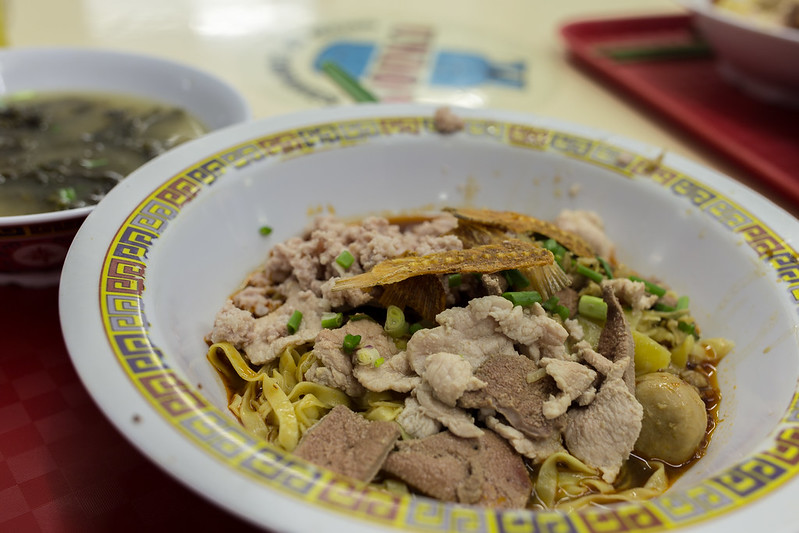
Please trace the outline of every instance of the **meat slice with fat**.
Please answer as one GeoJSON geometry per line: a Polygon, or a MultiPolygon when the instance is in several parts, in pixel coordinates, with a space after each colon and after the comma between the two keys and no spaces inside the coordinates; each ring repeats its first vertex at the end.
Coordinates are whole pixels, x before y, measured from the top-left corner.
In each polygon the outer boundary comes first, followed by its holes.
{"type": "Polygon", "coordinates": [[[566,415],[567,421],[563,435],[566,446],[572,455],[600,470],[605,481],[613,482],[633,449],[642,428],[643,408],[634,396],[634,347],[629,327],[611,285],[602,284],[603,297],[608,306],[608,316],[600,340],[597,353],[583,340],[574,346],[581,359],[593,366],[604,378],[594,399],[588,406],[571,408],[566,415]]]}
{"type": "Polygon", "coordinates": [[[437,420],[428,416],[424,413],[420,404],[413,396],[408,396],[405,400],[404,408],[398,416],[396,420],[407,434],[413,438],[421,438],[433,435],[441,431],[442,427],[441,423],[437,420]]]}
{"type": "Polygon", "coordinates": [[[565,413],[573,401],[579,399],[583,405],[590,403],[594,396],[595,392],[593,384],[597,376],[596,372],[587,366],[577,362],[546,358],[542,358],[540,364],[555,381],[561,392],[555,396],[551,396],[543,405],[543,413],[546,418],[553,419],[565,413]]]}
{"type": "Polygon", "coordinates": [[[598,352],[613,363],[623,367],[623,378],[630,391],[634,394],[635,390],[635,348],[632,335],[621,305],[614,291],[614,285],[606,280],[601,284],[603,299],[607,305],[607,317],[597,347],[598,352]]]}
{"type": "Polygon", "coordinates": [[[444,403],[435,397],[431,388],[425,381],[414,389],[413,393],[420,406],[422,413],[446,426],[451,432],[458,436],[466,438],[477,437],[483,434],[483,430],[475,425],[473,417],[463,409],[451,406],[444,403]]]}
{"type": "Polygon", "coordinates": [[[478,390],[486,386],[486,383],[473,376],[471,365],[464,359],[458,355],[445,352],[438,352],[427,357],[425,368],[424,380],[431,386],[436,397],[447,405],[455,407],[457,401],[466,390],[478,390]]]}
{"type": "Polygon", "coordinates": [[[566,446],[570,453],[587,464],[600,470],[605,481],[612,483],[616,478],[623,464],[628,458],[639,436],[642,424],[643,408],[621,379],[608,379],[603,384],[590,405],[569,410],[566,416],[568,420],[563,434],[566,446]]]}

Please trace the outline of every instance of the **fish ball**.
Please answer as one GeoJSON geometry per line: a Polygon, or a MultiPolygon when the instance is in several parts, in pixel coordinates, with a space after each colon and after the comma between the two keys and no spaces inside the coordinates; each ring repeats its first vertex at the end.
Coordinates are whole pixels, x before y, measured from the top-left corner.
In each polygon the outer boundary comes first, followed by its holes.
{"type": "Polygon", "coordinates": [[[673,374],[665,372],[655,372],[639,376],[636,383],[636,397],[644,409],[641,432],[635,446],[636,452],[648,459],[659,459],[673,465],[679,465],[691,459],[705,436],[707,425],[707,414],[705,405],[695,388],[673,374]]]}

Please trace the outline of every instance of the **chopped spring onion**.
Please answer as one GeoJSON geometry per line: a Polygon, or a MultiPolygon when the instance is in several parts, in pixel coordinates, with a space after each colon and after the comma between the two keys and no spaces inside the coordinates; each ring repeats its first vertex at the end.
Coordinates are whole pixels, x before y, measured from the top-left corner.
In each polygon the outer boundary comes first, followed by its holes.
{"type": "Polygon", "coordinates": [[[682,296],[677,299],[676,305],[672,306],[659,302],[658,302],[653,305],[653,309],[657,311],[667,312],[684,311],[688,309],[689,305],[689,296],[682,296]]]}
{"type": "Polygon", "coordinates": [[[600,283],[604,278],[601,274],[579,263],[576,266],[577,273],[588,278],[597,283],[600,283]]]}
{"type": "Polygon", "coordinates": [[[108,165],[108,159],[104,158],[100,158],[96,159],[86,159],[81,161],[80,164],[83,168],[92,169],[102,167],[108,165]]]}
{"type": "Polygon", "coordinates": [[[515,306],[520,306],[525,307],[532,306],[533,304],[542,302],[542,296],[536,291],[517,291],[513,292],[505,292],[501,295],[510,301],[515,306]]]}
{"type": "Polygon", "coordinates": [[[271,226],[264,225],[259,228],[259,232],[262,236],[266,236],[271,234],[273,230],[271,226]]]}
{"type": "Polygon", "coordinates": [[[301,323],[303,315],[301,311],[295,310],[289,319],[286,325],[288,330],[289,334],[293,334],[297,332],[301,323]]]}
{"type": "Polygon", "coordinates": [[[343,313],[339,312],[323,312],[321,319],[321,327],[328,329],[334,329],[340,327],[343,323],[343,313]]]}
{"type": "Polygon", "coordinates": [[[416,333],[418,331],[422,329],[425,329],[425,326],[419,322],[417,322],[409,326],[409,334],[412,335],[416,333]]]}
{"type": "Polygon", "coordinates": [[[335,259],[336,263],[346,270],[350,268],[354,262],[354,256],[347,250],[343,250],[335,259]]]}
{"type": "Polygon", "coordinates": [[[697,333],[695,324],[683,321],[678,321],[677,326],[679,330],[692,335],[697,338],[699,337],[697,333]]]}
{"type": "Polygon", "coordinates": [[[605,274],[608,279],[612,279],[613,277],[612,268],[608,262],[603,258],[601,257],[597,257],[598,260],[600,264],[605,272],[605,274]]]}
{"type": "Polygon", "coordinates": [[[448,287],[453,288],[460,286],[462,283],[462,274],[458,273],[454,273],[456,274],[451,274],[448,278],[448,287]]]}
{"type": "Polygon", "coordinates": [[[343,341],[342,347],[345,351],[350,352],[354,350],[358,346],[361,341],[361,335],[356,335],[346,334],[343,341]]]}
{"type": "Polygon", "coordinates": [[[512,269],[503,272],[505,278],[507,282],[509,287],[516,289],[523,289],[530,285],[530,282],[527,277],[522,274],[518,269],[512,269]]]}
{"type": "Polygon", "coordinates": [[[19,102],[29,100],[35,98],[39,93],[33,90],[16,91],[11,95],[6,96],[7,102],[19,102]]]}
{"type": "Polygon", "coordinates": [[[544,309],[551,312],[559,302],[559,298],[556,296],[552,296],[546,301],[541,304],[544,309]]]}
{"type": "Polygon", "coordinates": [[[559,304],[559,299],[555,296],[553,296],[546,301],[547,302],[542,303],[542,307],[547,311],[551,313],[556,314],[564,321],[569,318],[570,312],[568,308],[563,305],[559,304]]]}
{"type": "Polygon", "coordinates": [[[60,188],[56,191],[56,195],[55,202],[60,206],[69,206],[75,201],[77,197],[77,193],[73,187],[66,187],[64,188],[60,188]]]}
{"type": "Polygon", "coordinates": [[[386,360],[382,357],[378,357],[374,362],[374,367],[377,368],[381,366],[385,361],[386,360]]]}
{"type": "Polygon", "coordinates": [[[599,297],[588,295],[582,295],[578,302],[578,313],[585,317],[600,320],[605,320],[607,316],[607,304],[599,297]]]}
{"type": "Polygon", "coordinates": [[[357,350],[355,354],[356,358],[358,364],[365,365],[370,365],[374,364],[377,360],[381,358],[379,351],[375,347],[371,346],[367,346],[357,350]]]}
{"type": "Polygon", "coordinates": [[[536,382],[546,377],[547,373],[545,368],[538,368],[538,369],[531,371],[527,373],[526,378],[527,383],[531,384],[536,382]]]}
{"type": "Polygon", "coordinates": [[[645,284],[647,292],[661,297],[665,295],[666,289],[644,279],[636,276],[631,276],[628,278],[634,281],[642,282],[645,284]]]}
{"type": "Polygon", "coordinates": [[[403,336],[408,333],[410,327],[405,318],[404,313],[398,306],[390,305],[387,310],[386,319],[384,329],[392,338],[398,338],[403,336]]]}
{"type": "Polygon", "coordinates": [[[564,321],[568,319],[570,315],[570,309],[563,305],[559,304],[555,306],[553,312],[556,314],[564,321]]]}
{"type": "Polygon", "coordinates": [[[551,238],[544,241],[542,247],[552,252],[557,262],[560,263],[560,262],[567,251],[565,247],[560,244],[554,239],[551,238]]]}

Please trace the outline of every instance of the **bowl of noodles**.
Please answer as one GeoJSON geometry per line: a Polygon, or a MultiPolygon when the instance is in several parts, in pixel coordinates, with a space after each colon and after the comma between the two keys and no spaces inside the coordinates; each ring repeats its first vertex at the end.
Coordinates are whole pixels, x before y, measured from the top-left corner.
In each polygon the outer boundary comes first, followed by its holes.
{"type": "Polygon", "coordinates": [[[637,141],[546,118],[498,110],[441,110],[429,105],[372,105],[319,110],[257,121],[214,133],[152,161],[130,176],[124,192],[113,191],[89,216],[67,255],[60,288],[61,321],[68,350],[89,392],[114,424],[154,462],[220,506],[263,528],[284,531],[529,531],[790,530],[797,517],[797,376],[799,372],[796,301],[796,220],[756,193],[702,166],[637,141]]]}
{"type": "Polygon", "coordinates": [[[40,286],[56,284],[69,244],[86,216],[103,197],[137,167],[174,147],[210,132],[251,118],[250,106],[234,87],[208,73],[170,60],[131,53],[95,49],[31,47],[0,50],[2,77],[0,100],[0,283],[40,286]]]}

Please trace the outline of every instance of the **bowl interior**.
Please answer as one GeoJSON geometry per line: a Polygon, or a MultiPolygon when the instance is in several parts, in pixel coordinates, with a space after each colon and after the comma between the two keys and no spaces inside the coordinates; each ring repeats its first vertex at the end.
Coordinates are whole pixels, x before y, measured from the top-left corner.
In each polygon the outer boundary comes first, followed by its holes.
{"type": "Polygon", "coordinates": [[[273,244],[300,233],[314,213],[333,212],[345,217],[400,212],[467,204],[519,211],[550,220],[563,208],[593,209],[605,219],[607,231],[616,244],[619,259],[644,273],[657,275],[680,293],[689,295],[704,335],[732,338],[737,348],[720,364],[719,381],[723,395],[719,423],[706,456],[680,480],[686,486],[721,470],[755,450],[783,417],[795,390],[797,373],[795,319],[784,295],[752,251],[728,225],[695,207],[692,203],[649,179],[630,177],[563,156],[462,139],[404,139],[306,155],[224,177],[207,193],[197,198],[153,247],[148,268],[144,304],[152,335],[168,360],[191,384],[200,384],[203,396],[227,414],[225,391],[205,358],[204,335],[210,331],[215,312],[249,272],[259,265],[273,244]],[[266,223],[275,229],[269,237],[260,236],[257,229],[266,223]]]}

